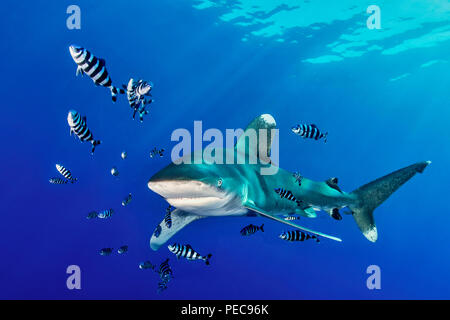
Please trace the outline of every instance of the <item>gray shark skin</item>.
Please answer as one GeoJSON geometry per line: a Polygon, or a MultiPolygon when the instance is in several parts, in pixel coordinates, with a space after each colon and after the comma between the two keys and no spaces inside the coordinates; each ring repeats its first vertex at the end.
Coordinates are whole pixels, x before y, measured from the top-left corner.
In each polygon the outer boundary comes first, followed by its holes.
{"type": "MultiPolygon", "coordinates": [[[[316,218],[316,211],[324,211],[330,213],[334,209],[349,208],[360,230],[369,241],[376,242],[378,234],[372,211],[383,202],[403,184],[417,173],[421,173],[430,162],[420,162],[394,172],[367,184],[350,193],[341,192],[331,187],[324,181],[314,181],[306,178],[302,178],[300,187],[293,174],[280,168],[272,175],[262,175],[260,169],[275,165],[271,163],[243,164],[236,164],[238,155],[248,157],[249,153],[257,151],[250,149],[241,136],[234,149],[235,159],[234,164],[217,164],[204,161],[194,164],[192,154],[185,157],[192,159],[191,164],[183,163],[179,165],[172,163],[154,175],[148,182],[148,187],[163,197],[171,206],[178,208],[172,212],[172,226],[168,229],[163,220],[160,224],[161,230],[158,236],[152,235],[149,246],[155,251],[180,230],[193,221],[206,217],[255,215],[260,215],[325,238],[341,242],[339,238],[306,228],[282,218],[287,214],[296,214],[310,218],[316,218]],[[283,188],[292,192],[295,197],[301,201],[301,205],[281,197],[273,190],[277,188],[283,188]]],[[[272,116],[266,114],[255,119],[246,129],[273,129],[276,125],[272,116]]],[[[223,152],[224,158],[227,150],[215,150],[218,154],[223,152]]],[[[266,154],[270,154],[270,143],[273,137],[269,137],[269,147],[266,154]]],[[[261,145],[257,148],[261,152],[261,145]]]]}

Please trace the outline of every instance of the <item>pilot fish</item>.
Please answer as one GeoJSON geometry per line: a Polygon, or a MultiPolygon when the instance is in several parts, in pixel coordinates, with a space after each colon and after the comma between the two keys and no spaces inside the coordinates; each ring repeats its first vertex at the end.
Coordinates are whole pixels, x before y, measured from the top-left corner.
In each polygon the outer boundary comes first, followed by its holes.
{"type": "Polygon", "coordinates": [[[147,269],[152,269],[152,270],[156,267],[149,261],[144,261],[139,264],[139,268],[144,270],[147,269]]]}
{"type": "Polygon", "coordinates": [[[302,203],[302,201],[297,199],[296,198],[292,193],[291,191],[281,188],[277,188],[273,190],[282,197],[280,198],[284,198],[288,200],[296,202],[299,207],[302,203]]]}
{"type": "Polygon", "coordinates": [[[264,224],[263,224],[259,227],[252,224],[245,226],[240,232],[242,236],[248,236],[253,234],[260,230],[263,232],[264,232],[264,228],[263,230],[264,224]]]}
{"type": "Polygon", "coordinates": [[[150,157],[152,158],[156,156],[156,155],[160,155],[158,156],[163,157],[164,153],[165,150],[163,149],[158,150],[156,147],[152,149],[150,153],[150,157]]]}
{"type": "Polygon", "coordinates": [[[121,246],[118,250],[117,253],[119,254],[123,254],[127,252],[128,252],[128,247],[127,245],[123,245],[125,246],[121,246]]]}
{"type": "Polygon", "coordinates": [[[315,235],[311,235],[299,230],[292,230],[290,231],[284,232],[278,236],[284,240],[293,242],[296,241],[304,241],[310,239],[314,239],[317,241],[315,242],[320,242],[319,238],[315,235]]]}
{"type": "Polygon", "coordinates": [[[69,170],[63,166],[59,164],[56,164],[56,168],[59,173],[72,183],[73,183],[78,180],[76,179],[78,178],[73,178],[72,174],[71,174],[70,170],[69,170]]]}
{"type": "Polygon", "coordinates": [[[164,219],[164,220],[166,227],[170,229],[172,225],[172,217],[171,219],[172,206],[168,205],[170,206],[166,209],[166,213],[164,219]]]}
{"type": "Polygon", "coordinates": [[[90,52],[84,48],[72,44],[69,48],[70,53],[73,59],[78,66],[77,68],[76,75],[82,74],[81,75],[85,74],[89,76],[95,84],[101,86],[109,88],[111,92],[113,102],[116,102],[118,93],[124,94],[125,91],[117,88],[112,85],[112,81],[106,69],[106,64],[104,59],[100,59],[96,57],[90,52]]]}
{"type": "Polygon", "coordinates": [[[99,140],[94,140],[93,136],[91,132],[87,126],[86,117],[82,117],[78,112],[74,110],[70,110],[68,114],[67,120],[70,127],[70,134],[74,133],[82,142],[90,142],[92,145],[91,154],[95,151],[96,146],[102,142],[99,140]]]}
{"type": "Polygon", "coordinates": [[[108,210],[104,210],[98,213],[98,218],[105,219],[111,217],[114,212],[114,210],[112,209],[106,209],[108,210]]]}
{"type": "Polygon", "coordinates": [[[130,192],[124,199],[122,202],[122,206],[126,206],[127,205],[131,202],[132,198],[132,194],[130,192]]]}
{"type": "Polygon", "coordinates": [[[208,265],[210,264],[209,259],[211,258],[212,254],[208,254],[207,256],[202,256],[198,253],[189,245],[183,245],[175,243],[173,244],[168,246],[169,250],[176,255],[178,259],[181,257],[187,258],[185,259],[190,260],[201,260],[205,261],[205,264],[208,265]]]}
{"type": "Polygon", "coordinates": [[[284,218],[284,220],[289,221],[300,220],[300,216],[288,216],[284,218]]]}
{"type": "Polygon", "coordinates": [[[133,115],[133,120],[137,112],[139,112],[140,120],[142,123],[144,114],[145,115],[149,113],[145,109],[145,107],[154,101],[150,98],[145,98],[151,96],[150,92],[153,87],[153,83],[142,80],[137,81],[131,78],[127,86],[123,85],[123,87],[126,91],[128,100],[130,107],[134,110],[133,115]]]}
{"type": "Polygon", "coordinates": [[[113,249],[111,248],[104,248],[100,250],[100,255],[104,256],[108,256],[112,253],[113,249]]]}
{"type": "Polygon", "coordinates": [[[51,184],[67,184],[68,182],[68,180],[59,178],[50,178],[49,181],[51,184]]]}
{"type": "Polygon", "coordinates": [[[327,142],[327,138],[328,132],[324,133],[321,132],[315,124],[311,124],[307,125],[308,124],[303,124],[301,125],[297,125],[296,127],[292,127],[291,131],[296,134],[304,138],[307,138],[317,140],[324,138],[324,142],[326,143],[327,142]]]}

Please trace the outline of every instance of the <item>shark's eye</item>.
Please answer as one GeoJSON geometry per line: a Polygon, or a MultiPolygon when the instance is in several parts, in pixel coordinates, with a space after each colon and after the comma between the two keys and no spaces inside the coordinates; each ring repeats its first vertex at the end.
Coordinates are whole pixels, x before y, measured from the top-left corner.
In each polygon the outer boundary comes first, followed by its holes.
{"type": "Polygon", "coordinates": [[[219,178],[217,182],[217,186],[220,187],[221,187],[223,183],[222,179],[219,178]]]}

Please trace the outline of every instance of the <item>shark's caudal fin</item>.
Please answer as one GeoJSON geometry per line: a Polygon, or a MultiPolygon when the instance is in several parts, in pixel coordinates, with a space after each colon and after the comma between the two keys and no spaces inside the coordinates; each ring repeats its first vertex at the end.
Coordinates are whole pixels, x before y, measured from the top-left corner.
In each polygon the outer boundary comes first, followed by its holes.
{"type": "Polygon", "coordinates": [[[150,246],[153,250],[157,250],[173,236],[179,231],[187,225],[192,222],[199,219],[205,217],[182,211],[178,209],[171,212],[172,225],[169,229],[166,224],[164,218],[159,225],[161,229],[161,231],[157,237],[153,234],[150,240],[150,246]]]}
{"type": "Polygon", "coordinates": [[[401,186],[410,179],[417,173],[422,173],[427,166],[432,162],[430,161],[426,161],[411,165],[402,169],[396,171],[369,183],[352,192],[356,199],[355,204],[348,207],[353,211],[353,216],[360,230],[369,241],[374,242],[377,240],[378,235],[377,230],[373,216],[374,209],[384,202],[387,198],[401,186]]]}

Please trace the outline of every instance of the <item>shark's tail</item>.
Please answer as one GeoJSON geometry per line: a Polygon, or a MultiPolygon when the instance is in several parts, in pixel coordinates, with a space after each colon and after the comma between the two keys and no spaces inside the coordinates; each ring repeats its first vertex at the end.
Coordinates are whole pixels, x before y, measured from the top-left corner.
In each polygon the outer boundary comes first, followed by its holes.
{"type": "Polygon", "coordinates": [[[360,230],[369,241],[374,242],[376,241],[378,236],[373,214],[374,209],[384,202],[385,200],[401,186],[417,173],[422,173],[427,166],[432,162],[430,161],[426,161],[411,165],[402,169],[396,171],[369,183],[359,188],[351,193],[356,200],[354,204],[349,206],[352,211],[355,220],[360,230]]]}

